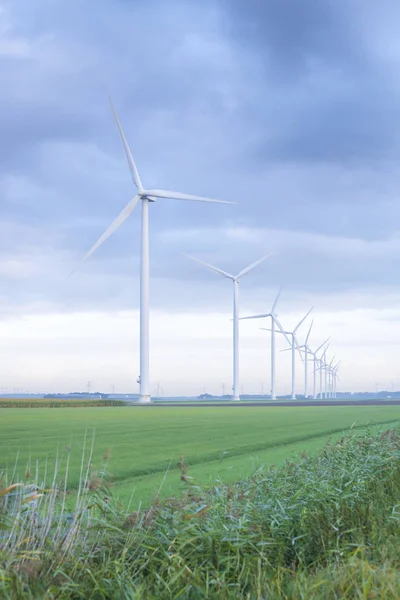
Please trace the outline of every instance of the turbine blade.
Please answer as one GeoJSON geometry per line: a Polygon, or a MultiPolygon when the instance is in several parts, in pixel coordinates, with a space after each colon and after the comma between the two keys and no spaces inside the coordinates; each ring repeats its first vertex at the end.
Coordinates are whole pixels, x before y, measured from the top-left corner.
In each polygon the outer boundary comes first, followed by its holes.
{"type": "Polygon", "coordinates": [[[258,319],[261,318],[265,318],[271,316],[269,313],[267,314],[262,314],[250,316],[244,317],[239,317],[239,320],[258,319]]]}
{"type": "Polygon", "coordinates": [[[124,133],[113,104],[110,97],[109,100],[114,117],[122,142],[126,157],[133,181],[137,188],[140,194],[143,190],[143,186],[135,163],[133,158],[128,144],[124,133]]]}
{"type": "Polygon", "coordinates": [[[279,320],[275,317],[273,312],[271,310],[272,314],[271,315],[273,320],[274,320],[280,331],[284,336],[289,345],[292,346],[292,342],[289,338],[279,320]]]}
{"type": "Polygon", "coordinates": [[[70,274],[74,273],[80,265],[86,261],[106,239],[115,232],[118,228],[129,216],[135,208],[140,198],[137,194],[126,206],[115,220],[92,247],[89,251],[70,274]]]}
{"type": "Polygon", "coordinates": [[[152,190],[145,190],[146,195],[155,197],[160,198],[174,199],[178,200],[195,201],[215,203],[228,204],[236,204],[236,203],[228,201],[213,199],[205,197],[192,195],[187,194],[178,192],[156,189],[152,190]]]}
{"type": "Polygon", "coordinates": [[[311,330],[313,326],[313,320],[312,320],[308,333],[306,337],[305,343],[307,346],[308,341],[311,331],[311,330]]]}
{"type": "Polygon", "coordinates": [[[296,332],[301,325],[309,315],[312,311],[314,308],[313,306],[300,321],[296,326],[294,329],[294,332],[296,332]]]}
{"type": "Polygon", "coordinates": [[[283,289],[283,286],[281,286],[276,297],[272,306],[271,313],[272,314],[274,314],[276,306],[278,302],[280,296],[283,289]]]}
{"type": "Polygon", "coordinates": [[[229,279],[234,280],[235,278],[234,276],[216,267],[190,255],[184,254],[186,257],[194,261],[223,276],[229,279]]]}
{"type": "Polygon", "coordinates": [[[303,362],[304,365],[304,361],[305,363],[301,350],[301,346],[300,346],[295,333],[293,333],[293,338],[295,342],[296,346],[296,348],[300,356],[302,362],[303,362]]]}
{"type": "Polygon", "coordinates": [[[239,273],[236,277],[237,280],[252,270],[272,255],[265,255],[260,259],[251,264],[247,267],[241,271],[239,273]]]}
{"type": "MultiPolygon", "coordinates": [[[[285,331],[283,332],[279,330],[275,332],[277,333],[281,333],[279,334],[285,333],[287,335],[292,335],[292,332],[285,331]]],[[[270,331],[270,332],[272,331],[271,328],[266,328],[260,327],[261,330],[270,331]]]]}
{"type": "Polygon", "coordinates": [[[332,338],[328,337],[317,349],[315,352],[316,353],[332,338]]]}

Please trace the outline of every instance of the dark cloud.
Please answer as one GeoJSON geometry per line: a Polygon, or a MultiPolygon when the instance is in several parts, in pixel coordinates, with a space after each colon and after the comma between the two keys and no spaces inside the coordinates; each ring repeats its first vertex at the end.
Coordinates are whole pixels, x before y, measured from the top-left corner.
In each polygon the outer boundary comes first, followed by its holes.
{"type": "Polygon", "coordinates": [[[346,64],[348,69],[360,65],[360,38],[358,34],[355,21],[349,17],[353,16],[350,7],[351,3],[340,0],[327,0],[323,2],[316,0],[270,0],[266,3],[262,0],[234,0],[223,4],[224,8],[230,16],[230,28],[233,36],[239,36],[245,46],[251,45],[269,69],[272,62],[274,74],[280,79],[289,80],[308,70],[313,59],[330,64],[346,64]]]}
{"type": "Polygon", "coordinates": [[[387,27],[387,15],[398,15],[398,7],[390,0],[383,2],[378,13],[371,3],[307,0],[303,2],[292,0],[274,0],[267,2],[255,0],[246,3],[239,0],[222,4],[230,17],[228,29],[233,39],[239,39],[244,49],[251,50],[253,58],[260,66],[257,92],[262,89],[259,109],[254,115],[259,124],[261,141],[256,144],[252,155],[258,164],[278,160],[291,160],[311,163],[330,161],[339,163],[364,162],[373,167],[373,161],[383,161],[399,151],[398,115],[399,96],[395,63],[389,60],[382,48],[392,43],[385,38],[384,31],[387,27]]]}
{"type": "Polygon", "coordinates": [[[3,221],[0,247],[3,312],[18,307],[56,307],[66,310],[92,306],[128,308],[138,301],[139,211],[101,248],[72,280],[66,276],[131,198],[134,192],[107,100],[112,95],[145,184],[238,201],[232,208],[161,201],[151,207],[151,251],[155,306],[177,307],[223,301],[225,287],[211,279],[203,298],[201,285],[207,285],[209,275],[185,261],[180,254],[185,251],[235,271],[267,251],[275,254],[264,280],[251,275],[246,285],[260,295],[286,281],[294,289],[333,294],[360,287],[386,286],[394,283],[398,256],[396,237],[399,218],[397,157],[399,146],[396,33],[387,14],[396,6],[384,1],[378,15],[371,3],[306,0],[185,3],[103,1],[93,4],[17,0],[5,6],[0,53],[0,128],[0,205],[3,221]],[[239,226],[251,233],[242,239],[226,234],[239,226]],[[391,239],[383,249],[376,242],[391,239]]]}
{"type": "Polygon", "coordinates": [[[399,118],[398,97],[393,97],[388,101],[378,84],[375,89],[368,90],[368,86],[362,87],[346,98],[341,98],[314,108],[294,108],[297,118],[289,116],[280,136],[271,142],[261,143],[254,153],[257,159],[279,161],[329,162],[346,163],[350,162],[365,164],[373,168],[373,163],[390,158],[399,147],[399,132],[392,126],[399,118]],[[369,98],[361,101],[363,95],[369,98]]]}

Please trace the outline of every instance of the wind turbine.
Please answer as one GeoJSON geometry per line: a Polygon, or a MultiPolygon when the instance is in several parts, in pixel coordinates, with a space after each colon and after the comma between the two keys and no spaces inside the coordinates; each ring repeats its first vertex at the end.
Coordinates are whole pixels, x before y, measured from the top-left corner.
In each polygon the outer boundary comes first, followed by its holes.
{"type": "Polygon", "coordinates": [[[325,380],[325,399],[326,397],[326,352],[330,346],[330,342],[325,348],[323,353],[322,354],[319,363],[320,361],[320,398],[322,399],[324,395],[322,389],[323,391],[323,374],[324,372],[325,380]]]}
{"type": "Polygon", "coordinates": [[[337,380],[339,379],[338,375],[338,371],[340,366],[340,361],[333,367],[332,371],[333,383],[333,398],[336,398],[337,386],[337,380]]]}
{"type": "MultiPolygon", "coordinates": [[[[326,358],[324,358],[324,373],[325,379],[324,383],[325,391],[324,397],[325,395],[325,399],[330,398],[330,371],[334,358],[334,356],[330,363],[326,362],[326,358]]],[[[325,356],[325,352],[324,351],[324,356],[325,356]]]]}
{"type": "MultiPolygon", "coordinates": [[[[312,311],[314,307],[313,306],[299,322],[296,326],[292,332],[288,331],[283,332],[279,331],[279,333],[283,333],[287,336],[291,336],[291,341],[289,340],[290,347],[292,359],[292,368],[291,366],[292,373],[291,396],[292,400],[296,400],[295,387],[295,355],[296,349],[299,351],[301,359],[303,360],[303,358],[300,351],[300,347],[296,335],[296,333],[299,328],[312,311]]],[[[260,328],[269,331],[272,329],[265,328],[260,328]]]]}
{"type": "Polygon", "coordinates": [[[140,281],[140,374],[138,378],[140,385],[139,403],[151,403],[149,372],[149,202],[154,202],[157,198],[229,204],[233,203],[184,193],[159,189],[146,189],[143,185],[124,133],[111,100],[110,101],[111,107],[121,139],[133,182],[138,191],[109,227],[92,247],[79,264],[85,262],[106,239],[119,228],[121,224],[125,221],[141,200],[141,258],[140,281]]]}
{"type": "Polygon", "coordinates": [[[301,346],[300,345],[299,349],[303,349],[305,354],[304,361],[304,366],[305,370],[304,375],[304,398],[307,399],[308,395],[308,353],[312,354],[312,352],[308,345],[308,341],[313,325],[313,319],[312,321],[309,330],[305,339],[305,343],[301,346]]]}
{"type": "Polygon", "coordinates": [[[326,353],[330,345],[330,343],[325,347],[320,359],[320,395],[322,399],[322,395],[326,400],[327,396],[327,370],[326,353]],[[322,378],[322,374],[324,371],[324,387],[323,385],[322,378]],[[323,386],[324,388],[324,392],[322,392],[323,386]]]}
{"type": "Polygon", "coordinates": [[[335,354],[327,367],[328,377],[328,398],[333,398],[333,374],[334,370],[333,363],[335,358],[335,354]]]}
{"type": "Polygon", "coordinates": [[[317,349],[317,350],[311,353],[313,357],[314,362],[313,381],[313,399],[317,399],[316,388],[316,375],[318,370],[320,370],[320,384],[319,395],[322,399],[322,360],[317,357],[318,353],[325,345],[331,338],[327,338],[317,349]],[[320,363],[320,366],[317,364],[320,363]]]}
{"type": "Polygon", "coordinates": [[[331,361],[328,366],[328,398],[332,398],[333,390],[333,361],[335,360],[335,356],[333,356],[331,361]]]}
{"type": "Polygon", "coordinates": [[[268,313],[244,317],[241,317],[240,320],[266,318],[271,317],[271,400],[276,400],[275,383],[275,342],[276,324],[278,328],[284,335],[290,345],[290,341],[285,332],[277,317],[278,316],[275,312],[276,306],[282,291],[281,287],[275,299],[270,312],[268,313]]]}
{"type": "Polygon", "coordinates": [[[220,275],[232,281],[233,283],[233,388],[233,401],[240,401],[239,388],[239,308],[239,281],[243,276],[251,271],[269,257],[269,255],[264,256],[241,271],[235,276],[212,265],[191,256],[185,255],[193,260],[220,275]]]}

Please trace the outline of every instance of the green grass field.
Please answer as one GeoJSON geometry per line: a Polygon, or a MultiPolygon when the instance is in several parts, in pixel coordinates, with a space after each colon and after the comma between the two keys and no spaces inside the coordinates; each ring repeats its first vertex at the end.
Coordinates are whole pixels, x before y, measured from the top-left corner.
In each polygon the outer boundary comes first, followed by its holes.
{"type": "Polygon", "coordinates": [[[181,454],[190,465],[189,474],[201,483],[212,483],[219,479],[225,482],[237,480],[250,474],[256,466],[279,463],[305,450],[313,452],[322,447],[328,437],[335,438],[353,425],[359,427],[369,424],[383,424],[387,426],[400,423],[400,406],[357,407],[225,408],[163,407],[157,408],[138,407],[58,409],[1,409],[0,414],[0,472],[5,471],[10,475],[16,462],[19,479],[23,478],[28,464],[32,473],[38,464],[41,471],[52,472],[56,456],[60,456],[63,471],[68,453],[70,457],[69,487],[73,490],[77,486],[85,436],[88,451],[94,435],[93,469],[102,467],[104,454],[109,452],[108,469],[114,495],[126,500],[134,492],[133,505],[150,503],[162,484],[161,497],[177,494],[182,486],[177,465],[181,454]]]}

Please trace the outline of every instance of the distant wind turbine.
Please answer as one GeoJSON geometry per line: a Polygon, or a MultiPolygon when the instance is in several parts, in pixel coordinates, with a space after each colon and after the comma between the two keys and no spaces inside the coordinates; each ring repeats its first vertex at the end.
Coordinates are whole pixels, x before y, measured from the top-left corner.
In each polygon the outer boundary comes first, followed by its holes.
{"type": "Polygon", "coordinates": [[[327,343],[331,338],[327,338],[315,351],[311,351],[313,358],[314,363],[313,380],[313,397],[315,400],[317,396],[316,391],[316,379],[317,371],[320,370],[320,378],[319,395],[322,399],[322,360],[318,358],[318,353],[327,343]],[[320,366],[317,364],[320,363],[320,366]]]}
{"type": "MultiPolygon", "coordinates": [[[[327,362],[326,357],[324,359],[324,376],[325,382],[324,380],[325,393],[324,395],[325,399],[330,398],[330,391],[329,393],[330,385],[330,372],[332,364],[333,361],[335,357],[334,356],[330,363],[327,362]]],[[[324,355],[324,357],[326,352],[325,350],[324,355]]]]}
{"type": "Polygon", "coordinates": [[[332,398],[333,396],[333,364],[335,357],[334,355],[331,361],[327,366],[328,380],[328,398],[332,398]]]}
{"type": "Polygon", "coordinates": [[[324,397],[324,399],[327,399],[327,372],[326,353],[330,345],[330,343],[326,346],[325,346],[324,350],[321,356],[320,363],[320,398],[324,397]],[[324,376],[324,386],[322,380],[322,376],[324,376]],[[325,392],[322,392],[323,387],[324,387],[324,391],[325,392]]]}
{"type": "Polygon", "coordinates": [[[240,320],[266,318],[271,317],[271,399],[276,401],[275,378],[275,340],[276,326],[285,337],[290,345],[290,341],[277,317],[279,316],[275,313],[276,306],[282,291],[282,287],[281,287],[275,299],[270,312],[268,313],[244,317],[241,317],[240,320]]]}
{"type": "Polygon", "coordinates": [[[341,363],[340,364],[340,360],[333,368],[332,372],[333,382],[333,398],[336,398],[337,396],[337,381],[339,380],[338,373],[339,368],[341,363]]]}
{"type": "MultiPolygon", "coordinates": [[[[299,328],[312,311],[313,306],[299,322],[296,326],[293,331],[278,331],[278,333],[282,333],[287,335],[291,337],[291,341],[289,341],[290,348],[287,350],[291,351],[292,363],[291,367],[292,373],[291,396],[292,400],[296,400],[295,387],[295,356],[296,350],[299,351],[301,359],[303,360],[300,350],[300,346],[296,337],[296,333],[299,328]]],[[[260,328],[269,331],[272,329],[265,328],[260,328]]],[[[287,351],[286,349],[282,351],[287,351]]]]}
{"type": "Polygon", "coordinates": [[[308,353],[312,354],[312,352],[309,346],[308,345],[308,341],[313,325],[313,321],[312,321],[304,343],[301,347],[299,348],[304,350],[305,355],[304,360],[304,396],[306,400],[308,396],[308,353]]]}
{"type": "Polygon", "coordinates": [[[140,386],[139,403],[151,403],[149,372],[149,211],[149,202],[154,202],[157,198],[229,204],[235,203],[191,195],[184,193],[159,189],[145,189],[143,185],[124,133],[111,100],[110,101],[111,106],[123,146],[133,182],[137,189],[137,193],[115,220],[92,247],[79,264],[87,260],[95,251],[130,215],[140,201],[142,206],[141,235],[141,258],[140,281],[140,374],[138,380],[140,386]]]}
{"type": "Polygon", "coordinates": [[[239,307],[239,280],[245,275],[251,271],[257,266],[267,259],[269,255],[263,257],[245,268],[236,275],[231,274],[203,261],[191,256],[185,255],[189,258],[233,282],[233,389],[233,401],[240,401],[239,388],[239,307]]]}

